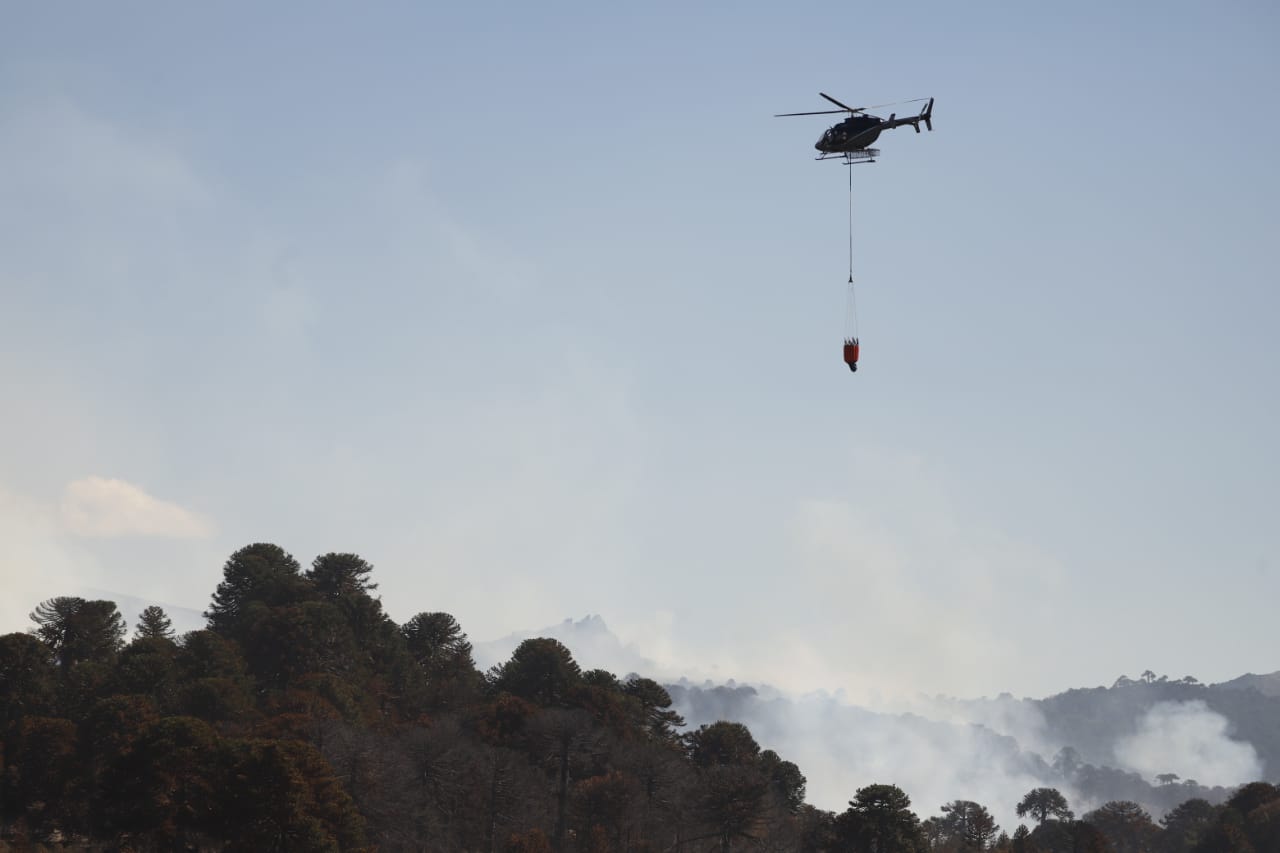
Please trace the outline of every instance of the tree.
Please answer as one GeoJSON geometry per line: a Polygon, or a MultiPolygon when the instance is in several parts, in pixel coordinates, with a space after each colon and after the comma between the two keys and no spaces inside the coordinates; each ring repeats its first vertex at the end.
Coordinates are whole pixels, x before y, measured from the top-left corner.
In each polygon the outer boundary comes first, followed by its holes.
{"type": "Polygon", "coordinates": [[[134,695],[119,695],[98,700],[79,723],[78,781],[89,796],[92,829],[98,837],[112,837],[115,818],[114,779],[103,779],[111,768],[132,750],[142,731],[160,718],[156,705],[149,697],[134,695]]]}
{"type": "Polygon", "coordinates": [[[152,605],[142,611],[135,629],[135,638],[142,639],[164,639],[173,640],[175,636],[171,621],[161,607],[152,605]]]}
{"type": "Polygon", "coordinates": [[[713,724],[703,726],[685,736],[689,756],[695,765],[701,767],[733,765],[752,766],[759,760],[760,747],[745,725],[736,722],[720,721],[713,724]]]}
{"type": "Polygon", "coordinates": [[[896,785],[874,784],[858,790],[848,809],[836,818],[836,832],[839,849],[860,853],[921,853],[925,848],[918,817],[910,810],[910,797],[896,785]]]}
{"type": "Polygon", "coordinates": [[[956,849],[963,851],[983,851],[987,848],[999,829],[992,817],[985,807],[973,801],[955,800],[941,807],[943,815],[940,821],[940,829],[942,837],[953,844],[956,849]]]}
{"type": "Polygon", "coordinates": [[[214,592],[211,605],[204,614],[211,630],[238,640],[244,639],[251,624],[266,609],[300,602],[308,597],[308,584],[301,575],[299,563],[280,547],[269,543],[256,543],[234,552],[224,565],[223,578],[214,592]]]}
{"type": "Polygon", "coordinates": [[[640,790],[639,841],[644,842],[654,837],[655,830],[674,812],[678,813],[684,806],[687,799],[681,792],[682,783],[691,776],[690,766],[682,754],[670,743],[652,739],[630,739],[616,744],[608,757],[614,766],[636,779],[640,790]]]}
{"type": "Polygon", "coordinates": [[[327,601],[309,601],[297,605],[276,607],[265,613],[254,623],[245,646],[245,656],[251,672],[259,684],[282,690],[304,675],[320,673],[351,678],[358,672],[360,659],[355,639],[339,608],[327,601]]]}
{"type": "Polygon", "coordinates": [[[365,824],[354,803],[335,775],[332,768],[312,745],[296,741],[269,741],[251,740],[229,744],[233,776],[238,782],[223,789],[220,810],[228,829],[230,848],[234,850],[349,850],[361,848],[365,843],[365,824]]]}
{"type": "Polygon", "coordinates": [[[13,633],[0,636],[0,740],[7,726],[27,716],[44,716],[51,712],[55,699],[56,671],[54,667],[50,648],[40,640],[30,634],[13,633]]]}
{"type": "Polygon", "coordinates": [[[582,830],[578,837],[587,837],[595,830],[600,831],[610,842],[613,850],[622,850],[624,832],[634,812],[639,793],[636,779],[615,770],[584,779],[575,785],[573,796],[575,817],[582,830]]]}
{"type": "Polygon", "coordinates": [[[110,682],[115,692],[150,696],[162,707],[171,708],[179,679],[178,648],[172,640],[160,637],[137,637],[120,654],[110,682]]]}
{"type": "Polygon", "coordinates": [[[597,668],[584,672],[582,676],[583,685],[611,692],[621,692],[622,686],[617,677],[612,673],[606,670],[597,668]]]}
{"type": "Polygon", "coordinates": [[[1062,820],[1071,820],[1073,815],[1064,796],[1055,788],[1041,787],[1028,792],[1016,808],[1016,813],[1019,818],[1031,815],[1039,824],[1043,824],[1050,816],[1062,820]]]}
{"type": "Polygon", "coordinates": [[[544,707],[567,707],[570,703],[571,689],[581,681],[581,671],[567,647],[553,638],[536,638],[523,641],[517,648],[509,661],[496,667],[493,673],[493,686],[499,691],[504,691],[544,707]]]}
{"type": "Polygon", "coordinates": [[[1246,784],[1240,788],[1228,799],[1219,816],[1217,823],[1206,833],[1195,853],[1270,853],[1280,849],[1280,786],[1260,781],[1246,784]]]}
{"type": "Polygon", "coordinates": [[[1174,773],[1163,773],[1156,776],[1158,782],[1163,785],[1170,785],[1180,778],[1178,774],[1174,773]]]}
{"type": "Polygon", "coordinates": [[[19,721],[10,743],[5,744],[6,756],[4,810],[7,817],[24,816],[31,827],[42,833],[74,829],[67,823],[80,803],[71,793],[76,777],[76,726],[71,720],[57,718],[27,717],[19,721]]]}
{"type": "Polygon", "coordinates": [[[421,612],[409,619],[401,629],[410,652],[416,661],[426,669],[433,670],[448,660],[464,655],[470,659],[472,647],[457,620],[450,614],[442,612],[421,612]]]}
{"type": "Polygon", "coordinates": [[[1115,853],[1108,845],[1106,836],[1097,828],[1085,821],[1074,821],[1069,824],[1071,839],[1071,845],[1070,850],[1074,853],[1115,853]]]}
{"type": "Polygon", "coordinates": [[[109,828],[136,836],[148,847],[185,850],[199,838],[217,830],[217,793],[221,788],[234,787],[226,776],[222,759],[224,747],[218,735],[205,722],[187,717],[169,717],[151,723],[143,728],[129,749],[110,766],[103,779],[103,821],[109,828]]]}
{"type": "Polygon", "coordinates": [[[1167,853],[1186,853],[1194,848],[1216,821],[1220,809],[1203,799],[1195,798],[1182,802],[1159,821],[1164,828],[1162,835],[1162,849],[1167,853]]]}
{"type": "Polygon", "coordinates": [[[796,814],[804,802],[807,780],[795,763],[784,760],[773,750],[766,750],[760,754],[760,766],[782,806],[783,810],[790,814],[796,814]]]}
{"type": "Polygon", "coordinates": [[[1131,801],[1111,801],[1084,816],[1083,820],[1103,833],[1110,842],[1115,853],[1145,853],[1158,831],[1149,814],[1136,803],[1131,801]]]}
{"type": "Polygon", "coordinates": [[[553,848],[557,851],[565,850],[570,783],[577,776],[579,767],[589,762],[597,748],[597,737],[593,731],[590,717],[584,710],[557,708],[543,708],[532,720],[529,729],[529,748],[537,764],[556,780],[556,818],[553,837],[553,848]]]}
{"type": "Polygon", "coordinates": [[[763,817],[762,804],[768,789],[768,781],[758,767],[747,764],[718,764],[703,767],[699,775],[698,793],[695,804],[696,814],[711,831],[709,837],[718,838],[722,853],[729,853],[734,840],[751,838],[753,830],[763,817]]]}
{"type": "Polygon", "coordinates": [[[29,617],[38,624],[35,633],[52,651],[59,666],[64,673],[83,662],[111,663],[123,644],[126,631],[125,623],[114,602],[99,600],[90,601],[77,597],[59,597],[43,601],[29,617]]]}
{"type": "Polygon", "coordinates": [[[331,600],[343,597],[367,595],[371,591],[377,589],[377,585],[367,582],[373,567],[359,556],[351,553],[328,553],[315,558],[310,569],[305,575],[322,597],[331,600]]]}
{"type": "Polygon", "coordinates": [[[1280,798],[1280,787],[1266,782],[1250,782],[1240,788],[1228,799],[1226,806],[1236,810],[1242,815],[1248,816],[1255,808],[1280,798]]]}
{"type": "Polygon", "coordinates": [[[622,687],[624,694],[630,698],[638,709],[638,724],[651,737],[662,742],[673,743],[679,738],[676,729],[685,726],[685,721],[678,713],[671,709],[672,700],[667,690],[652,679],[634,676],[624,683],[622,687]]]}
{"type": "Polygon", "coordinates": [[[425,612],[415,615],[402,626],[401,630],[410,656],[426,679],[425,700],[430,710],[453,708],[467,704],[479,689],[481,681],[472,656],[472,646],[456,619],[450,614],[442,612],[425,612]]]}

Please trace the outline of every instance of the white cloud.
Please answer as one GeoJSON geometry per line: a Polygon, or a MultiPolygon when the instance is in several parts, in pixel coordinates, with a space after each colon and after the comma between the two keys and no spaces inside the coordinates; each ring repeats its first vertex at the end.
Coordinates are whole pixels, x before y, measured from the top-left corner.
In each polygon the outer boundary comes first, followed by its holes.
{"type": "Polygon", "coordinates": [[[1127,768],[1141,773],[1149,779],[1160,773],[1175,773],[1207,785],[1233,785],[1262,778],[1262,767],[1254,747],[1248,743],[1232,739],[1229,735],[1230,722],[1222,715],[1210,710],[1203,701],[1157,703],[1142,719],[1137,733],[1118,742],[1114,750],[1117,758],[1127,768]]]}
{"type": "Polygon", "coordinates": [[[68,531],[80,536],[110,538],[136,536],[174,538],[200,538],[212,535],[214,526],[209,519],[172,503],[155,498],[140,487],[123,480],[93,476],[68,483],[60,507],[60,521],[68,531]]]}

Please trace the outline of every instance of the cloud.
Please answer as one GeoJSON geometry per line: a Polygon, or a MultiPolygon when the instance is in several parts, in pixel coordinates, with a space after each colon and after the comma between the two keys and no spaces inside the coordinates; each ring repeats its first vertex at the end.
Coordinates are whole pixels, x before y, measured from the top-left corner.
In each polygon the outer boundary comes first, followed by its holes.
{"type": "Polygon", "coordinates": [[[1204,701],[1160,702],[1149,710],[1140,722],[1138,733],[1118,741],[1115,747],[1116,758],[1129,769],[1142,773],[1149,779],[1160,773],[1175,773],[1207,785],[1233,785],[1262,778],[1262,766],[1254,747],[1248,743],[1232,739],[1229,735],[1230,722],[1224,716],[1210,710],[1204,701]]]}
{"type": "Polygon", "coordinates": [[[136,536],[170,538],[203,538],[213,534],[213,525],[210,520],[175,504],[157,499],[138,486],[122,480],[93,476],[68,483],[60,507],[60,521],[68,531],[80,536],[110,538],[136,536]]]}

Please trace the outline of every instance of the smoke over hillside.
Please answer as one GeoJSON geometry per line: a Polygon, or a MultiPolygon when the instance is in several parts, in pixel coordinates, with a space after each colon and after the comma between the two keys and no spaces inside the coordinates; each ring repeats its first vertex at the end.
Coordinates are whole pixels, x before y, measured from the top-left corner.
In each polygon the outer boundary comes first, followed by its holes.
{"type": "Polygon", "coordinates": [[[1243,781],[1261,778],[1262,765],[1252,744],[1230,738],[1230,721],[1224,716],[1209,709],[1203,700],[1184,702],[1161,702],[1153,706],[1141,719],[1138,732],[1117,741],[1114,752],[1121,767],[1141,773],[1150,778],[1162,773],[1174,773],[1185,779],[1195,779],[1213,785],[1233,785],[1243,781]]]}
{"type": "MultiPolygon", "coordinates": [[[[993,699],[926,697],[871,708],[850,704],[842,694],[816,693],[797,697],[769,687],[687,680],[658,666],[639,649],[621,642],[597,615],[475,646],[481,666],[502,662],[525,637],[551,636],[566,644],[584,669],[601,667],[622,675],[633,672],[664,681],[689,729],[724,719],[745,723],[761,745],[796,763],[808,779],[807,801],[822,808],[842,811],[860,786],[889,781],[905,789],[921,817],[939,813],[942,803],[965,798],[985,804],[1007,832],[1017,828],[1016,803],[1032,788],[1047,786],[1061,789],[1078,815],[1117,798],[1137,801],[1157,817],[1191,796],[1222,802],[1231,786],[1263,778],[1280,763],[1236,731],[1243,728],[1264,735],[1268,710],[1280,719],[1280,699],[1249,690],[1208,687],[1193,682],[1137,682],[1122,678],[1115,687],[1070,691],[1044,700],[1016,699],[1006,694],[993,699]],[[1177,774],[1176,784],[1155,784],[1157,775],[1177,774]]],[[[1280,743],[1266,742],[1267,751],[1280,755],[1280,743]]]]}

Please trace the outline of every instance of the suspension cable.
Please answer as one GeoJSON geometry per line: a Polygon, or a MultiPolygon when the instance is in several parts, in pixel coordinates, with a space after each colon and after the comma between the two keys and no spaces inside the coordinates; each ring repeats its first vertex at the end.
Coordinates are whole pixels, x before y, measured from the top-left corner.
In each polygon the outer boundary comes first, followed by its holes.
{"type": "Polygon", "coordinates": [[[849,232],[848,252],[849,256],[848,293],[846,319],[847,330],[845,335],[856,339],[859,334],[855,287],[853,277],[853,225],[852,202],[852,162],[846,165],[849,173],[849,198],[848,202],[849,232]]]}
{"type": "Polygon", "coordinates": [[[849,266],[849,276],[848,280],[851,285],[853,281],[853,230],[852,207],[852,164],[847,164],[849,187],[848,213],[849,223],[849,239],[848,244],[849,266]]]}

